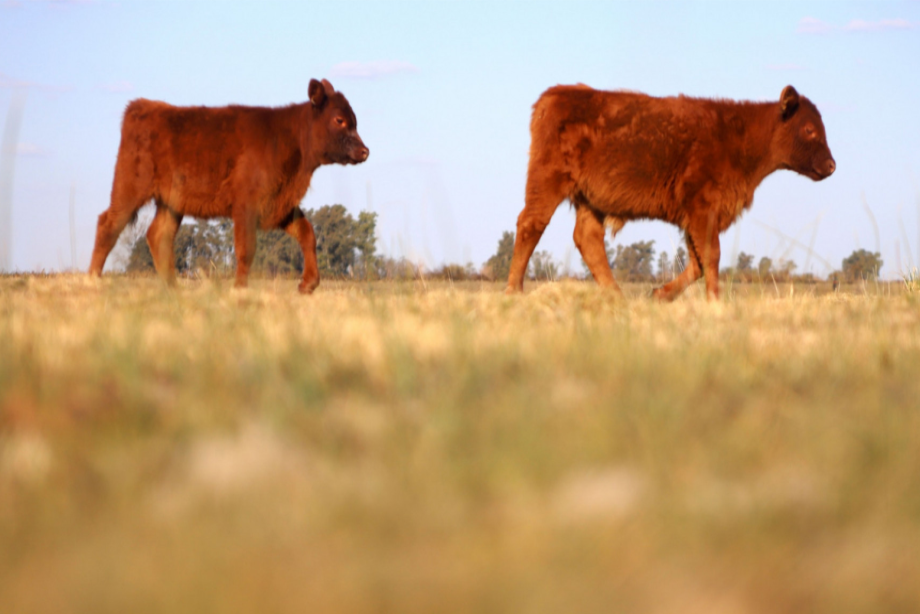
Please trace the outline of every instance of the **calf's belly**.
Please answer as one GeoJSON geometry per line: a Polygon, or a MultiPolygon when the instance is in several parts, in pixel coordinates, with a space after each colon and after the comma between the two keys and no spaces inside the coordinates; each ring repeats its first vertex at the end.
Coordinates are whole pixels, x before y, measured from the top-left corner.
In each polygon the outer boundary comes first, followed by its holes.
{"type": "Polygon", "coordinates": [[[203,219],[219,217],[231,217],[234,200],[234,192],[229,185],[229,181],[222,182],[218,179],[213,177],[201,178],[182,171],[175,171],[162,179],[157,200],[176,213],[203,219]]]}
{"type": "Polygon", "coordinates": [[[594,182],[581,192],[592,208],[606,215],[628,220],[655,219],[680,225],[682,220],[679,209],[669,205],[669,199],[654,188],[636,186],[628,177],[618,176],[612,173],[602,182],[594,182]]]}

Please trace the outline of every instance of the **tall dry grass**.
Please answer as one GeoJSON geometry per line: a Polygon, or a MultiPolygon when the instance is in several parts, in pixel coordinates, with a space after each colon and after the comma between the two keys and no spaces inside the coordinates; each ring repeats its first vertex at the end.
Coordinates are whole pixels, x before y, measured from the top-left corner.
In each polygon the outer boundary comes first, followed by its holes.
{"type": "Polygon", "coordinates": [[[695,291],[671,306],[650,303],[636,287],[622,303],[587,283],[544,284],[522,297],[504,297],[498,285],[325,284],[312,299],[298,296],[293,282],[264,282],[241,292],[210,282],[188,282],[172,293],[150,279],[59,277],[0,277],[0,612],[701,612],[908,612],[920,609],[920,295],[865,286],[834,294],[777,286],[733,288],[730,297],[710,305],[695,291]]]}

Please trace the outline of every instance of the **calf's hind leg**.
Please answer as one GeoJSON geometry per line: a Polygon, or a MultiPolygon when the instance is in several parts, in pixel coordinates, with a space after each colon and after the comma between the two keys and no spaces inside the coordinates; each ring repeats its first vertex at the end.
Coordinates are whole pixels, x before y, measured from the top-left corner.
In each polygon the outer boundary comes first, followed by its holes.
{"type": "Polygon", "coordinates": [[[320,280],[316,255],[316,242],[314,230],[311,223],[306,219],[299,208],[295,208],[288,222],[282,226],[283,230],[297,241],[303,251],[304,265],[303,278],[298,288],[301,293],[308,294],[312,293],[319,284],[320,280]]]}
{"type": "Polygon", "coordinates": [[[584,260],[599,286],[609,288],[620,294],[622,293],[612,273],[607,257],[604,241],[605,236],[604,215],[599,213],[592,209],[585,203],[577,203],[576,208],[576,221],[574,233],[574,241],[584,260]]]}
{"type": "Polygon", "coordinates": [[[514,249],[510,270],[506,294],[523,292],[523,281],[529,261],[538,242],[556,209],[573,186],[568,176],[561,180],[558,173],[552,174],[548,179],[531,167],[528,173],[525,206],[518,218],[514,249]]]}
{"type": "Polygon", "coordinates": [[[89,274],[95,276],[101,276],[107,258],[127,224],[135,218],[138,209],[144,205],[147,200],[131,195],[113,194],[111,206],[98,217],[97,230],[94,247],[89,270],[89,274]]]}
{"type": "Polygon", "coordinates": [[[146,236],[156,271],[161,278],[170,286],[174,286],[176,282],[174,240],[183,216],[172,211],[161,203],[157,203],[157,210],[146,236]]]}
{"type": "Polygon", "coordinates": [[[127,224],[136,217],[137,211],[154,197],[151,180],[153,171],[149,166],[149,160],[133,155],[126,149],[123,141],[117,158],[109,208],[100,215],[98,219],[96,238],[89,271],[89,275],[100,276],[107,258],[117,241],[119,236],[127,224]]]}

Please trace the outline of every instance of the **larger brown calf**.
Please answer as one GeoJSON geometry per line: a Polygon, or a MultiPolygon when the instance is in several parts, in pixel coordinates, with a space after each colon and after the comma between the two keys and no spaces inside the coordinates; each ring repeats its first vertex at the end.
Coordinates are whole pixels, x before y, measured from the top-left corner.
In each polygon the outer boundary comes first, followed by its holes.
{"type": "Polygon", "coordinates": [[[684,231],[690,256],[688,266],[676,279],[654,291],[655,298],[672,301],[689,285],[704,274],[708,298],[718,298],[719,236],[752,204],[754,191],[767,175],[781,169],[792,170],[817,181],[829,177],[835,169],[820,115],[814,104],[787,85],[777,102],[759,103],[679,97],[657,98],[638,93],[598,91],[584,85],[551,87],[535,102],[531,124],[531,145],[524,208],[518,218],[514,252],[508,282],[508,293],[520,292],[529,259],[558,205],[567,198],[576,209],[575,242],[598,284],[619,291],[608,262],[604,243],[605,223],[617,230],[631,219],[659,219],[675,224],[684,231]]]}
{"type": "Polygon", "coordinates": [[[146,236],[157,271],[169,284],[175,281],[173,241],[184,215],[200,218],[229,217],[234,221],[234,240],[237,263],[236,286],[245,286],[255,251],[257,229],[283,229],[297,240],[304,252],[304,271],[299,290],[310,294],[319,283],[314,230],[299,208],[315,170],[323,164],[359,164],[370,154],[358,134],[356,117],[345,97],[327,81],[311,80],[308,91],[310,101],[281,108],[234,106],[216,108],[175,106],[141,98],[130,103],[125,113],[109,209],[100,215],[89,274],[100,276],[106,260],[124,227],[136,216],[138,209],[152,200],[157,210],[146,236]]]}

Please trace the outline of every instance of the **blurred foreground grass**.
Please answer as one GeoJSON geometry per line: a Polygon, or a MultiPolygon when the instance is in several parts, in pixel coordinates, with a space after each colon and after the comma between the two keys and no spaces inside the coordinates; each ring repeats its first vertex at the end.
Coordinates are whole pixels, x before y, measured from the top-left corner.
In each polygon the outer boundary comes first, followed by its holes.
{"type": "Polygon", "coordinates": [[[601,613],[920,612],[920,295],[874,291],[824,295],[758,287],[709,305],[695,293],[663,307],[635,295],[620,304],[590,283],[545,284],[522,297],[503,297],[499,285],[324,284],[311,299],[298,296],[293,281],[263,282],[244,292],[206,282],[189,282],[173,293],[151,279],[60,277],[0,277],[0,612],[190,612],[596,612],[601,613]]]}

